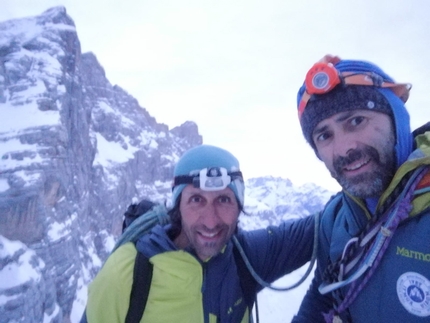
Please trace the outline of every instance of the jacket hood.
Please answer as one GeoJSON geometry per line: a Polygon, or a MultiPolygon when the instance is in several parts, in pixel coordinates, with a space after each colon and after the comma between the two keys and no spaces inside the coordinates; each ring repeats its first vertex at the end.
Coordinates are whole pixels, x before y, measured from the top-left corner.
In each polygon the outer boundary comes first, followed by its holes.
{"type": "Polygon", "coordinates": [[[171,227],[171,223],[165,226],[157,225],[152,229],[150,233],[144,235],[137,241],[136,246],[137,250],[143,253],[146,257],[150,258],[160,253],[168,251],[177,251],[178,249],[173,242],[169,237],[167,233],[171,227]]]}

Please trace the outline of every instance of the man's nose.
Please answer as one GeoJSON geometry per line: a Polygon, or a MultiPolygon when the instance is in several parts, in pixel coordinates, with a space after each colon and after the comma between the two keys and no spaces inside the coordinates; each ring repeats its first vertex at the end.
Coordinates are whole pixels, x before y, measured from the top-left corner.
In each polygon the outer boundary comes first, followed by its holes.
{"type": "Polygon", "coordinates": [[[333,148],[333,154],[336,156],[343,156],[343,157],[347,156],[349,152],[356,149],[358,145],[357,144],[357,139],[356,135],[354,135],[346,133],[340,133],[335,136],[333,148]]]}
{"type": "Polygon", "coordinates": [[[211,229],[215,228],[219,224],[221,220],[219,216],[218,209],[215,204],[208,204],[205,208],[202,215],[201,216],[201,220],[204,225],[209,229],[211,229]]]}

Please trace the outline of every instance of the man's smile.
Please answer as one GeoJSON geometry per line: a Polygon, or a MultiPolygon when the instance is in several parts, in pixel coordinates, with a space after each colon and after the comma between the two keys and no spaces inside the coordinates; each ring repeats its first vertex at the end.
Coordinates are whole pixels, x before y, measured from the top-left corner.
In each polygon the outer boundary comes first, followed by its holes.
{"type": "Polygon", "coordinates": [[[371,158],[366,158],[366,159],[355,162],[348,165],[344,167],[344,170],[348,172],[356,171],[364,166],[369,164],[371,160],[371,158]]]}
{"type": "Polygon", "coordinates": [[[197,232],[198,234],[205,238],[214,238],[222,231],[220,230],[215,231],[217,232],[213,232],[199,231],[197,232]]]}

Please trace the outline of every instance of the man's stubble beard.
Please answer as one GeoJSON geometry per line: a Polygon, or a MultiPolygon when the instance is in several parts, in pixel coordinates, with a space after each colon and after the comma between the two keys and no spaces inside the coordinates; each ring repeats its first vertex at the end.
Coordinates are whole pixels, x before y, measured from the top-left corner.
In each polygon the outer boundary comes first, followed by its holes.
{"type": "Polygon", "coordinates": [[[333,163],[334,171],[330,173],[338,182],[344,190],[348,192],[352,195],[363,199],[375,197],[379,197],[383,193],[390,183],[396,171],[395,161],[394,146],[393,142],[391,140],[383,146],[380,154],[376,148],[367,145],[362,149],[356,149],[350,152],[347,157],[338,157],[333,163]],[[375,165],[374,169],[368,172],[352,177],[345,176],[343,168],[347,165],[364,157],[369,156],[375,165]]]}

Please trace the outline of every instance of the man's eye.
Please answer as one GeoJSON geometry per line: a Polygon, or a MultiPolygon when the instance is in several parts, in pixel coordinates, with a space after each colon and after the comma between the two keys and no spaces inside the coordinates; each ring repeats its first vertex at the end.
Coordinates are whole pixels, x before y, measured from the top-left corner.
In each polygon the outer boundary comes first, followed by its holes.
{"type": "Polygon", "coordinates": [[[364,118],[365,117],[359,116],[355,117],[354,116],[351,120],[350,118],[350,124],[353,126],[357,126],[363,122],[364,118]]]}
{"type": "Polygon", "coordinates": [[[189,202],[198,203],[202,200],[200,196],[196,195],[192,196],[189,200],[191,201],[189,202]]]}
{"type": "Polygon", "coordinates": [[[322,133],[321,133],[315,137],[315,141],[317,141],[321,142],[326,140],[330,138],[330,134],[326,132],[322,133]]]}
{"type": "Polygon", "coordinates": [[[220,202],[223,203],[229,203],[231,200],[231,198],[227,196],[220,196],[219,199],[220,202]]]}

